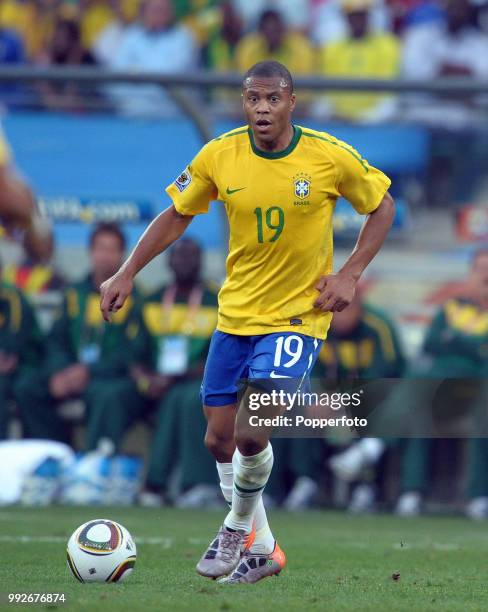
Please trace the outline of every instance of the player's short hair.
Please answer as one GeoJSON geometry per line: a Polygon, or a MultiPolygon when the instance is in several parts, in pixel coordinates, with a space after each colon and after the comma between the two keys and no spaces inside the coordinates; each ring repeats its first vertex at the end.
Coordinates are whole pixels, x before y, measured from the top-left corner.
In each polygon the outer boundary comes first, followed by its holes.
{"type": "Polygon", "coordinates": [[[253,77],[276,78],[283,79],[290,88],[290,93],[293,93],[294,89],[293,79],[288,69],[282,64],[276,61],[267,60],[269,61],[262,61],[255,64],[244,74],[243,81],[243,87],[245,87],[246,79],[253,77]]]}
{"type": "Polygon", "coordinates": [[[100,222],[94,228],[90,235],[89,242],[89,248],[92,249],[96,240],[99,235],[104,234],[111,234],[119,240],[121,249],[124,252],[126,248],[126,238],[120,227],[117,223],[111,222],[100,222]]]}

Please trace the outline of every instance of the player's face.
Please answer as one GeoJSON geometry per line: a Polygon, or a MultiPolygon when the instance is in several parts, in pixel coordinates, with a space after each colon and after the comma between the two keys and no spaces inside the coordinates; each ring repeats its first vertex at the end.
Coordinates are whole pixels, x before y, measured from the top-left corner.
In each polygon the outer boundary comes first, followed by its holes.
{"type": "Polygon", "coordinates": [[[122,263],[124,253],[122,247],[120,240],[115,234],[108,233],[101,233],[96,237],[94,242],[90,251],[90,256],[93,274],[99,279],[106,280],[118,270],[122,263]]]}
{"type": "Polygon", "coordinates": [[[295,106],[295,95],[291,93],[289,85],[281,78],[250,77],[244,82],[243,91],[243,109],[249,125],[253,131],[255,139],[258,143],[275,143],[287,129],[291,122],[291,116],[295,106]]]}

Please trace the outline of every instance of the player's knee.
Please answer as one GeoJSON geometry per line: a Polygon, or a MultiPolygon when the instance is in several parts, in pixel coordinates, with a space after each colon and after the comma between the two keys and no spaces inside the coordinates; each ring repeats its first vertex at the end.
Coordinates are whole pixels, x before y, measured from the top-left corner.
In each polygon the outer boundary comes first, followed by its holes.
{"type": "Polygon", "coordinates": [[[223,432],[216,432],[208,427],[204,440],[205,446],[216,459],[221,462],[231,462],[234,450],[234,441],[232,436],[228,436],[223,432]]]}
{"type": "Polygon", "coordinates": [[[259,453],[267,446],[268,442],[267,440],[262,440],[249,434],[249,432],[240,432],[237,430],[235,434],[235,443],[240,453],[246,456],[250,456],[255,455],[259,453]]]}

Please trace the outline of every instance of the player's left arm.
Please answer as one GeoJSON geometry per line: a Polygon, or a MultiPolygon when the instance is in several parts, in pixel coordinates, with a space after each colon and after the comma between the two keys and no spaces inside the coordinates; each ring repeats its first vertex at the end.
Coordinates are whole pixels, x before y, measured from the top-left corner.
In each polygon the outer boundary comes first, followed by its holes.
{"type": "Polygon", "coordinates": [[[316,287],[320,293],[314,305],[322,311],[342,311],[353,299],[358,281],[365,269],[378,252],[385,240],[394,218],[395,210],[394,201],[388,191],[391,184],[390,179],[378,169],[372,166],[354,149],[345,142],[337,140],[327,150],[335,168],[335,195],[344,197],[360,215],[367,215],[353,251],[341,269],[335,274],[323,276],[316,287]]]}
{"type": "Polygon", "coordinates": [[[316,287],[320,294],[313,305],[323,311],[342,311],[353,299],[358,281],[366,268],[378,252],[385,241],[393,221],[395,213],[395,206],[394,201],[390,194],[386,192],[375,210],[368,215],[359,235],[357,242],[350,256],[339,271],[335,274],[331,274],[321,277],[316,287]]]}

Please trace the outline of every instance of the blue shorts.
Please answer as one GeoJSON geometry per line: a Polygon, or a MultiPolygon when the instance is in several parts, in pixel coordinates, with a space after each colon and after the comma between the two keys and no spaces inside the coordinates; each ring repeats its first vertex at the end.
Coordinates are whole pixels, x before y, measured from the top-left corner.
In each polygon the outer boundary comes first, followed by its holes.
{"type": "Polygon", "coordinates": [[[229,334],[216,330],[212,336],[201,388],[201,400],[205,406],[221,406],[236,403],[238,398],[238,383],[243,379],[269,379],[278,378],[305,379],[309,374],[316,360],[323,341],[312,337],[292,332],[280,332],[264,335],[244,336],[229,334]]]}

